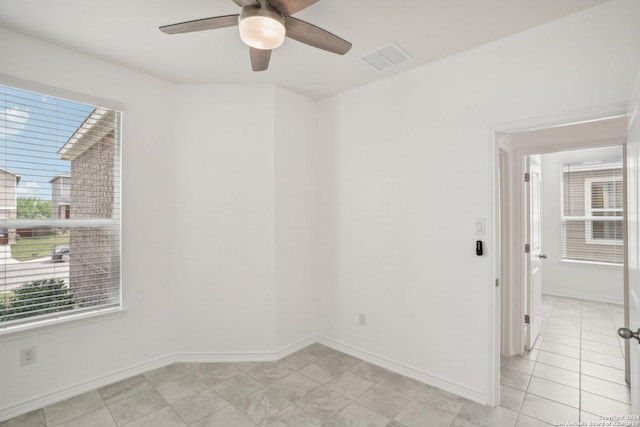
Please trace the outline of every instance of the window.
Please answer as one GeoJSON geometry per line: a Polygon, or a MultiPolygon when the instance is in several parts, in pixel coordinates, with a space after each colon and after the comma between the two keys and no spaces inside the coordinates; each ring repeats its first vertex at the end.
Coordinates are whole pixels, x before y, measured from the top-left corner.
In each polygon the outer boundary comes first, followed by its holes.
{"type": "Polygon", "coordinates": [[[562,211],[561,215],[562,229],[562,259],[567,260],[623,264],[623,182],[621,161],[610,162],[570,164],[562,165],[562,211]]]}
{"type": "Polygon", "coordinates": [[[0,331],[53,319],[121,307],[120,262],[120,133],[121,112],[98,105],[93,105],[0,85],[0,232],[0,331]]]}
{"type": "Polygon", "coordinates": [[[622,176],[609,176],[598,178],[587,178],[585,181],[585,211],[589,220],[585,221],[586,244],[619,245],[623,245],[622,222],[623,216],[622,201],[622,176]]]}

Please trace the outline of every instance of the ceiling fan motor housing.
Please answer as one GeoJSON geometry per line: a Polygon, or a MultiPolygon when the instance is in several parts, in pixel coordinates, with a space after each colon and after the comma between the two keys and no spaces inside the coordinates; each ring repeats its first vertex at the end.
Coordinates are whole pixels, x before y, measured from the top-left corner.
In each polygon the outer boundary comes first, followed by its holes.
{"type": "Polygon", "coordinates": [[[253,48],[266,50],[271,49],[275,49],[283,44],[286,33],[285,20],[276,9],[265,3],[264,7],[252,7],[254,6],[243,7],[238,19],[239,30],[242,41],[253,48]]]}

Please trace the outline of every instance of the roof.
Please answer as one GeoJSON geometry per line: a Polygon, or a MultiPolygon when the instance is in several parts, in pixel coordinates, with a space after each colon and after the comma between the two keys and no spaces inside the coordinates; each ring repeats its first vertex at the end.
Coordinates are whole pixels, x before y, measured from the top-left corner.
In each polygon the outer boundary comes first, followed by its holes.
{"type": "Polygon", "coordinates": [[[115,111],[103,108],[96,107],[89,115],[64,145],[58,151],[59,158],[63,160],[73,160],[89,149],[96,143],[115,129],[115,111]]]}
{"type": "Polygon", "coordinates": [[[50,178],[49,183],[51,183],[56,180],[60,178],[70,178],[70,174],[68,173],[64,173],[66,174],[61,174],[57,175],[51,179],[50,178]]]}
{"type": "Polygon", "coordinates": [[[21,175],[16,174],[16,173],[4,168],[1,168],[0,166],[0,172],[4,172],[8,174],[14,175],[16,178],[16,184],[18,184],[21,178],[21,175]]]}

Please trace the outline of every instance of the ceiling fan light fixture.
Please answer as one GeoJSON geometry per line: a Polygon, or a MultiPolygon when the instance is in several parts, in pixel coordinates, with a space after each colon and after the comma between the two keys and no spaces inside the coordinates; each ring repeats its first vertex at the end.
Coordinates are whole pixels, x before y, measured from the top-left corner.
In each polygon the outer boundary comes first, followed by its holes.
{"type": "Polygon", "coordinates": [[[249,46],[258,49],[266,50],[278,48],[283,44],[286,33],[284,18],[276,11],[269,6],[265,8],[249,7],[243,7],[238,19],[239,30],[242,41],[249,46]]]}

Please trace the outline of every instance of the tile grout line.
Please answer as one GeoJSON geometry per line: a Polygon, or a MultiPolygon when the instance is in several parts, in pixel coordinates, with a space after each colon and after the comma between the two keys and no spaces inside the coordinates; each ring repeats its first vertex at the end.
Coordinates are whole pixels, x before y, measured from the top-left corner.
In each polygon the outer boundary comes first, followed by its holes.
{"type": "MultiPolygon", "coordinates": [[[[523,398],[518,410],[518,414],[516,418],[516,424],[522,413],[521,411],[524,404],[524,402],[526,398],[529,393],[529,389],[533,376],[533,372],[535,369],[539,355],[540,350],[542,346],[542,342],[544,341],[544,336],[543,334],[543,338],[540,344],[540,347],[533,362],[534,362],[533,367],[529,376],[529,377],[523,398]]],[[[533,350],[533,348],[529,350],[529,351],[533,350]]],[[[535,349],[535,344],[534,347],[535,349]]]]}
{"type": "MultiPolygon", "coordinates": [[[[584,328],[582,322],[584,319],[583,312],[586,306],[582,300],[580,300],[579,327],[578,329],[580,334],[578,339],[579,345],[579,354],[578,387],[577,389],[579,394],[578,398],[579,402],[578,407],[579,415],[579,419],[582,420],[584,410],[582,406],[582,380],[583,370],[583,345],[585,341],[592,342],[591,340],[585,339],[583,337],[584,328]]],[[[560,369],[565,369],[558,366],[545,364],[545,363],[537,360],[541,351],[546,351],[541,349],[545,342],[547,329],[543,327],[543,336],[535,359],[533,359],[534,365],[534,370],[539,365],[548,365],[560,369]]],[[[553,315],[557,308],[557,300],[554,299],[552,309],[548,317],[547,324],[553,319],[553,315]]],[[[532,370],[525,392],[525,396],[533,394],[528,391],[533,377],[540,378],[534,375],[532,370]]],[[[609,383],[619,385],[619,383],[603,378],[595,377],[588,375],[588,377],[592,377],[598,380],[605,381],[609,383]]],[[[606,399],[625,403],[614,398],[596,393],[595,394],[606,399]]],[[[613,315],[609,306],[608,305],[606,311],[609,316],[610,320],[613,320],[613,315]]],[[[523,405],[524,399],[523,400],[518,411],[517,421],[522,414],[521,411],[523,405]]],[[[614,367],[595,362],[590,362],[598,365],[614,369],[614,367]]],[[[562,354],[549,351],[549,353],[559,354],[560,356],[570,357],[562,354]]],[[[614,357],[614,356],[594,351],[594,353],[605,354],[603,355],[614,357]]],[[[566,334],[558,333],[560,335],[564,335],[566,334]]],[[[598,343],[602,345],[607,343],[598,343]]],[[[549,380],[550,381],[555,383],[555,381],[549,380]]]]}
{"type": "MultiPolygon", "coordinates": [[[[532,395],[537,396],[534,394],[529,392],[529,388],[531,383],[534,376],[533,373],[538,363],[538,358],[542,350],[542,346],[544,342],[545,338],[544,337],[544,333],[548,325],[545,325],[542,329],[542,339],[539,346],[538,351],[534,360],[534,364],[529,378],[523,399],[520,405],[516,419],[516,424],[520,417],[522,408],[524,404],[524,400],[526,399],[527,395],[532,395]]],[[[553,307],[549,316],[550,318],[555,307],[555,303],[556,299],[554,297],[554,302],[553,307]]],[[[545,422],[545,421],[539,419],[534,417],[531,417],[540,421],[545,422]]],[[[534,347],[528,351],[532,351],[535,347],[535,344],[534,347]]]]}
{"type": "MultiPolygon", "coordinates": [[[[98,390],[97,388],[96,390],[100,396],[103,401],[104,405],[105,403],[105,408],[106,408],[111,418],[116,426],[118,425],[112,412],[111,411],[111,410],[104,400],[104,399],[98,390]]],[[[151,387],[153,387],[152,385],[151,387]]]]}
{"type": "MultiPolygon", "coordinates": [[[[547,321],[549,324],[553,318],[553,315],[556,309],[557,298],[554,298],[553,308],[552,308],[547,321]]],[[[550,366],[558,369],[562,369],[571,372],[575,372],[568,369],[563,368],[558,366],[547,364],[543,362],[538,362],[537,357],[536,358],[534,368],[539,363],[543,365],[550,366]]],[[[572,407],[571,406],[551,399],[531,393],[533,395],[568,407],[572,407]]],[[[579,396],[578,408],[578,419],[580,419],[580,384],[579,382],[578,392],[579,396]]],[[[547,381],[555,383],[560,385],[567,386],[566,384],[559,383],[555,381],[535,376],[536,378],[540,378],[547,381]]],[[[541,349],[545,341],[545,334],[543,333],[543,339],[540,345],[540,352],[545,350],[541,349]]],[[[547,331],[548,324],[543,330],[543,332],[548,332],[547,331]]],[[[564,335],[570,337],[572,336],[560,333],[559,333],[557,334],[564,335]]],[[[560,356],[571,357],[567,356],[560,354],[560,356]]],[[[559,354],[548,351],[550,353],[559,354]]],[[[532,379],[534,376],[532,372],[532,379]]],[[[581,330],[581,324],[580,326],[580,332],[581,330]]],[[[580,377],[580,372],[578,372],[578,373],[580,377]]]]}
{"type": "MultiPolygon", "coordinates": [[[[554,299],[551,305],[551,309],[542,326],[540,336],[538,337],[539,341],[539,345],[534,345],[530,352],[535,352],[531,359],[525,359],[532,362],[532,369],[528,375],[527,383],[523,395],[523,397],[518,406],[514,420],[514,424],[517,424],[521,417],[524,417],[523,420],[529,417],[534,419],[538,419],[537,416],[532,416],[521,412],[525,399],[528,395],[537,397],[567,406],[571,405],[566,405],[551,399],[548,399],[543,396],[539,396],[529,392],[530,386],[533,380],[533,371],[538,367],[544,365],[554,367],[558,369],[567,370],[556,365],[550,365],[538,360],[539,357],[542,351],[542,346],[548,342],[554,342],[547,340],[547,335],[549,324],[554,318],[554,315],[564,315],[564,310],[562,307],[561,300],[560,302],[554,299]]],[[[583,320],[583,314],[591,316],[589,313],[591,310],[585,302],[581,300],[580,302],[579,327],[580,334],[579,343],[579,372],[578,370],[579,377],[578,381],[579,385],[578,389],[579,393],[579,403],[578,408],[579,414],[579,418],[581,421],[583,411],[587,416],[592,413],[582,410],[582,376],[591,377],[590,375],[583,374],[583,362],[582,357],[584,352],[588,350],[583,351],[583,345],[587,340],[582,339],[582,334],[589,326],[588,322],[583,329],[582,319],[583,320]]],[[[344,373],[348,372],[361,379],[370,381],[374,384],[354,399],[345,396],[340,392],[327,387],[332,391],[345,397],[349,402],[341,411],[358,402],[357,401],[360,397],[373,387],[379,385],[384,380],[376,380],[372,379],[370,380],[359,373],[353,372],[352,370],[357,364],[357,363],[341,371],[344,373]]],[[[238,375],[243,374],[254,380],[262,384],[262,389],[249,393],[247,396],[260,392],[260,390],[270,389],[274,382],[270,382],[266,384],[253,378],[252,374],[248,373],[252,370],[250,369],[247,371],[238,368],[239,372],[238,375]]],[[[227,400],[228,404],[242,414],[243,414],[251,421],[253,426],[257,426],[261,422],[255,422],[244,410],[240,409],[240,406],[236,406],[235,401],[227,400]]],[[[94,389],[98,394],[101,401],[108,412],[113,422],[115,423],[115,419],[112,414],[111,409],[107,404],[101,393],[96,389],[94,389]]],[[[156,387],[161,387],[166,383],[161,383],[163,384],[151,385],[150,388],[162,396],[162,398],[170,409],[174,412],[173,403],[168,403],[162,394],[161,395],[156,387]]],[[[298,368],[284,364],[292,371],[288,375],[295,373],[297,373],[310,380],[315,381],[300,372],[304,367],[298,367],[298,368]]],[[[281,409],[278,413],[284,411],[288,408],[293,407],[300,409],[304,412],[309,412],[297,405],[295,401],[289,401],[289,405],[281,409]]],[[[456,412],[449,425],[451,425],[461,413],[464,407],[467,403],[465,402],[456,412]]],[[[417,400],[416,397],[420,392],[421,388],[419,388],[408,401],[417,400]]],[[[180,365],[184,370],[192,375],[197,375],[187,367],[180,365]]],[[[598,393],[594,393],[594,394],[610,400],[618,400],[607,396],[603,396],[598,393]]],[[[213,385],[209,386],[207,383],[207,389],[211,390],[215,393],[216,391],[213,385]]],[[[324,358],[329,356],[329,354],[325,354],[324,356],[318,358],[316,362],[324,358]]],[[[323,383],[319,383],[319,387],[326,387],[327,382],[323,383]]],[[[52,427],[52,424],[47,422],[45,417],[45,426],[52,427]]],[[[65,423],[76,419],[84,415],[81,415],[70,420],[65,421],[65,423]]],[[[383,386],[380,386],[384,389],[390,391],[394,391],[383,386]]],[[[593,377],[606,382],[607,380],[597,377],[593,377]]],[[[326,420],[333,419],[339,412],[326,420]]],[[[385,416],[376,412],[374,408],[368,408],[370,409],[380,415],[385,416]]],[[[136,422],[137,419],[128,421],[128,423],[136,422]]],[[[611,318],[612,314],[610,308],[608,312],[611,318]]],[[[144,390],[140,390],[137,394],[145,392],[144,390]]],[[[390,418],[391,422],[395,419],[395,416],[390,418]]],[[[42,411],[44,417],[44,408],[39,409],[42,411]]],[[[206,416],[209,416],[218,411],[215,411],[206,416]]],[[[362,405],[367,409],[368,405],[362,405]]],[[[157,412],[165,408],[163,408],[153,412],[157,412]]],[[[401,412],[405,409],[403,408],[398,412],[401,412]]],[[[187,423],[186,420],[182,419],[183,422],[187,423]]],[[[613,384],[620,384],[609,381],[613,384]]],[[[280,360],[275,363],[282,362],[282,360],[280,360]]],[[[421,387],[425,387],[424,382],[421,387]]],[[[552,382],[556,382],[551,380],[546,380],[552,382]]],[[[546,421],[540,420],[542,422],[546,423],[546,421]]],[[[178,413],[177,416],[182,418],[178,413]]],[[[544,378],[536,376],[536,378],[544,378]]],[[[589,362],[585,360],[584,363],[589,362]]],[[[507,368],[503,369],[512,370],[507,368]]],[[[116,403],[115,401],[110,404],[116,403]]],[[[223,407],[218,410],[224,409],[223,407]]],[[[606,364],[601,366],[607,366],[606,364]]],[[[562,384],[561,382],[556,384],[562,384]]],[[[595,362],[590,362],[596,364],[595,362]]],[[[144,416],[151,415],[148,414],[144,416]]],[[[96,410],[91,412],[98,411],[96,410]]],[[[590,392],[586,394],[592,393],[590,392]]]]}

